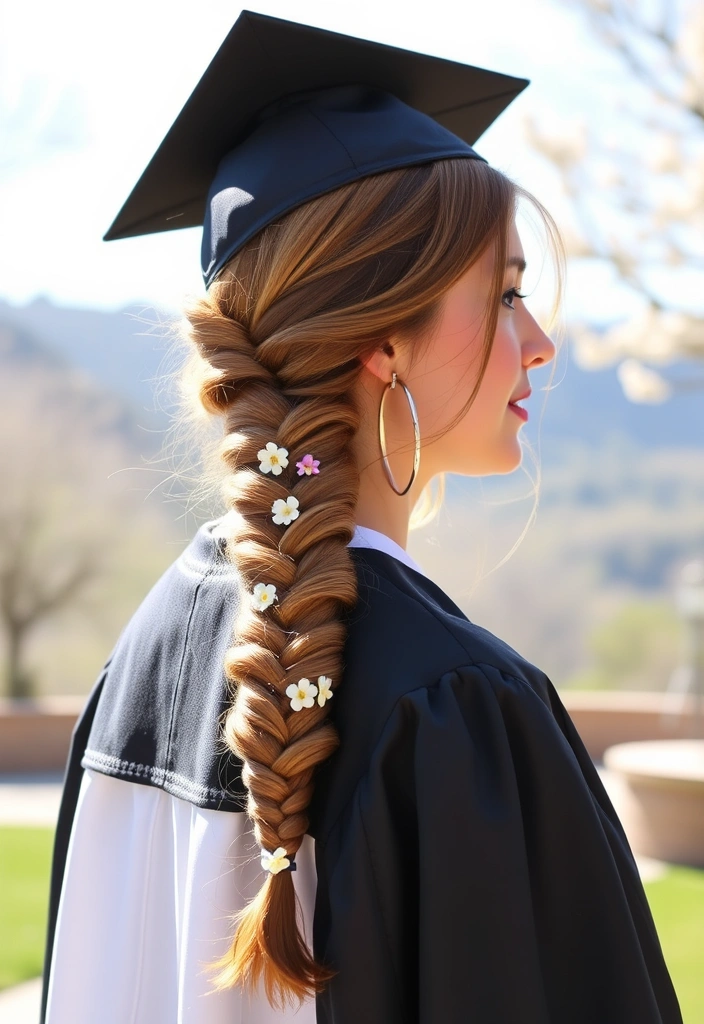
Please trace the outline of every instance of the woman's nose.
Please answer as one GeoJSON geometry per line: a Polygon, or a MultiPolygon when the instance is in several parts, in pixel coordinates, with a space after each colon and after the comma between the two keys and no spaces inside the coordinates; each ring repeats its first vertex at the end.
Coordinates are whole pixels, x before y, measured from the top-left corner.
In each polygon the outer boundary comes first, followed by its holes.
{"type": "Polygon", "coordinates": [[[527,366],[541,365],[549,363],[554,357],[556,352],[556,346],[549,336],[545,333],[532,316],[529,316],[524,332],[524,339],[522,344],[523,352],[523,363],[527,366]]]}

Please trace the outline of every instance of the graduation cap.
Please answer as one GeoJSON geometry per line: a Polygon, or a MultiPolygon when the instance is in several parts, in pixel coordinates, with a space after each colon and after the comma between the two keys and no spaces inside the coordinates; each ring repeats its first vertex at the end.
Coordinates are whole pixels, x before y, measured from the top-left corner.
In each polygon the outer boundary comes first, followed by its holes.
{"type": "Polygon", "coordinates": [[[105,236],[105,241],[203,224],[202,267],[207,288],[231,256],[264,226],[301,203],[344,184],[386,170],[457,156],[483,160],[471,145],[529,83],[520,78],[243,10],[105,236]]]}

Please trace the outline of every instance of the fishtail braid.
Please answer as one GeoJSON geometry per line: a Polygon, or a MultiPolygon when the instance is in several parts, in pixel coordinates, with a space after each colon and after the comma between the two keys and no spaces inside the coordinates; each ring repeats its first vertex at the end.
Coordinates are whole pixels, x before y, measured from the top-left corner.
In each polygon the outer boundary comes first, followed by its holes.
{"type": "MultiPolygon", "coordinates": [[[[219,453],[231,471],[223,483],[223,497],[233,512],[226,549],[250,594],[257,583],[274,584],[277,600],[263,614],[245,600],[235,625],[236,643],[226,652],[225,671],[237,694],[224,723],[224,736],[230,750],[243,761],[242,780],[248,790],[247,808],[259,846],[270,852],[282,847],[293,858],[308,827],[307,808],[312,797],[314,767],[333,753],[339,742],[335,728],[328,720],[328,702],[295,712],[285,690],[293,682],[326,676],[333,692],[342,677],[345,634],[341,613],[357,601],[356,576],[346,547],[353,534],[359,474],[349,446],[360,419],[349,397],[349,372],[325,380],[324,395],[291,398],[286,395],[287,373],[261,342],[256,349],[245,326],[208,302],[188,311],[192,338],[211,369],[199,395],[205,408],[225,415],[225,436],[219,453]],[[288,451],[288,465],[277,476],[261,472],[257,453],[271,442],[288,451]],[[276,525],[271,518],[274,501],[297,497],[300,515],[288,525],[276,525]],[[311,451],[325,469],[314,476],[298,475],[294,463],[311,451]]],[[[265,971],[260,968],[258,921],[269,919],[274,892],[289,914],[296,897],[290,871],[268,876],[254,906],[244,909],[235,939],[235,954],[243,959],[253,985],[265,971]]],[[[302,998],[332,975],[314,963],[301,934],[266,928],[266,954],[281,966],[296,967],[287,979],[302,998]],[[308,986],[301,985],[301,975],[308,977],[308,986]]],[[[283,991],[269,985],[266,993],[273,1002],[283,1003],[283,991]]]]}

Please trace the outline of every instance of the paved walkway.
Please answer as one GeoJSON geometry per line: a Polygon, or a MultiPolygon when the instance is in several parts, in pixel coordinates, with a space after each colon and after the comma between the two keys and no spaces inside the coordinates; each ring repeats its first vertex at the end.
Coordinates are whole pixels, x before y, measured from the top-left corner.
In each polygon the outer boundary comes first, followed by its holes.
{"type": "MultiPolygon", "coordinates": [[[[0,776],[0,825],[55,827],[62,788],[62,775],[32,776],[0,776]]],[[[38,1024],[41,992],[41,984],[39,978],[0,992],[0,1023],[5,1024],[38,1024]]],[[[640,857],[637,862],[643,881],[655,880],[667,870],[667,864],[640,857]]],[[[617,812],[622,798],[617,779],[605,769],[599,768],[599,773],[617,812]]]]}
{"type": "Polygon", "coordinates": [[[0,1021],[4,1024],[38,1024],[41,1000],[41,980],[38,978],[13,987],[0,992],[0,1021]]]}
{"type": "Polygon", "coordinates": [[[42,775],[0,775],[0,825],[12,825],[32,827],[54,827],[57,819],[62,789],[62,773],[42,775]]]}

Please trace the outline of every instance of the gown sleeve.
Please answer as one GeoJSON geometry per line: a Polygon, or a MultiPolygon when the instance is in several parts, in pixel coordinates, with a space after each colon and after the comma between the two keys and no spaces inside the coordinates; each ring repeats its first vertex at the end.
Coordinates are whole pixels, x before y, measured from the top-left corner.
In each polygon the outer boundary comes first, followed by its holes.
{"type": "Polygon", "coordinates": [[[493,666],[474,664],[449,671],[433,684],[403,695],[387,720],[367,770],[341,814],[316,847],[319,886],[314,931],[315,952],[332,966],[345,965],[317,1000],[318,1024],[521,1024],[682,1024],[682,1018],[632,852],[603,784],[552,684],[542,673],[541,693],[527,679],[515,678],[493,666]]]}

